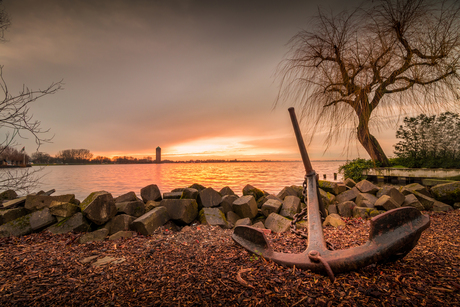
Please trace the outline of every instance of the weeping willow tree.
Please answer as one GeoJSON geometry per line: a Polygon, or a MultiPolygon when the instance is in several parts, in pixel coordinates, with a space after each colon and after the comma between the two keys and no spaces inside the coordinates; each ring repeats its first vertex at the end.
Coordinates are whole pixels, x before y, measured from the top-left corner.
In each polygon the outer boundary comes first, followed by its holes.
{"type": "Polygon", "coordinates": [[[378,141],[370,132],[370,128],[378,131],[391,121],[381,120],[385,118],[397,118],[409,109],[420,112],[436,112],[455,109],[459,96],[460,18],[460,6],[458,1],[396,0],[382,0],[369,2],[351,12],[345,11],[338,14],[329,13],[319,10],[308,30],[302,30],[290,40],[291,49],[279,67],[280,90],[277,102],[291,100],[301,107],[301,118],[308,118],[308,126],[312,136],[319,129],[327,131],[326,143],[327,147],[344,134],[359,141],[373,161],[378,161],[383,166],[388,165],[388,160],[378,141]]]}

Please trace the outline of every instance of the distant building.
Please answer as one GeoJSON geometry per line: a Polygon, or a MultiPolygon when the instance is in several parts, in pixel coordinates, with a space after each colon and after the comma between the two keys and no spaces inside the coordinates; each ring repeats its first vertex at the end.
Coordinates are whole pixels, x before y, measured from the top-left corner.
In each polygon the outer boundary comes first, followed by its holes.
{"type": "Polygon", "coordinates": [[[161,163],[161,148],[158,146],[156,149],[156,163],[161,163]]]}

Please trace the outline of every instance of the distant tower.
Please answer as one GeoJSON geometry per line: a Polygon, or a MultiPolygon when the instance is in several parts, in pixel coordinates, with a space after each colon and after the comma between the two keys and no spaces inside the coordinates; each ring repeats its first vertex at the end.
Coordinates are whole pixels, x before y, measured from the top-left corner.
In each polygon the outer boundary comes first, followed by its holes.
{"type": "Polygon", "coordinates": [[[156,149],[156,163],[161,163],[161,148],[158,146],[156,149]]]}

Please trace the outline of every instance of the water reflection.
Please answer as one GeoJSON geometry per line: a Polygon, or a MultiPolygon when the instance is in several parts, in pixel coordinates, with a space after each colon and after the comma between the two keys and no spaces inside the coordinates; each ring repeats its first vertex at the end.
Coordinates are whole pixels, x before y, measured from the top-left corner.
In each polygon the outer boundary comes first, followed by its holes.
{"type": "MultiPolygon", "coordinates": [[[[198,183],[219,190],[225,186],[232,188],[237,194],[241,195],[244,185],[250,184],[271,193],[276,194],[285,186],[302,184],[305,173],[302,163],[298,162],[266,162],[238,163],[214,163],[154,164],[108,165],[79,165],[51,166],[46,167],[44,171],[46,174],[43,179],[43,183],[39,188],[45,190],[56,189],[56,195],[68,193],[75,194],[78,199],[82,200],[92,192],[102,190],[110,192],[114,197],[132,191],[139,195],[140,189],[150,184],[157,184],[162,193],[171,191],[172,189],[189,186],[194,183],[198,183]]],[[[333,179],[333,173],[337,173],[338,167],[344,163],[343,161],[324,162],[313,162],[311,163],[322,180],[324,173],[329,181],[333,179]]],[[[338,180],[342,180],[340,173],[338,180]]]]}

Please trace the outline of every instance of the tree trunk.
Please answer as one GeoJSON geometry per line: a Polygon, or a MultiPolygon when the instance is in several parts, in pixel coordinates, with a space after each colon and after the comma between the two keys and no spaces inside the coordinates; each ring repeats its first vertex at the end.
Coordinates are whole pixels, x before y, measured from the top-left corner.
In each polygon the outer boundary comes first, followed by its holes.
{"type": "Polygon", "coordinates": [[[385,167],[390,166],[389,161],[381,147],[375,137],[370,134],[368,124],[368,120],[360,118],[359,124],[357,130],[357,135],[359,141],[366,150],[369,155],[374,162],[380,162],[380,166],[385,167]]]}

